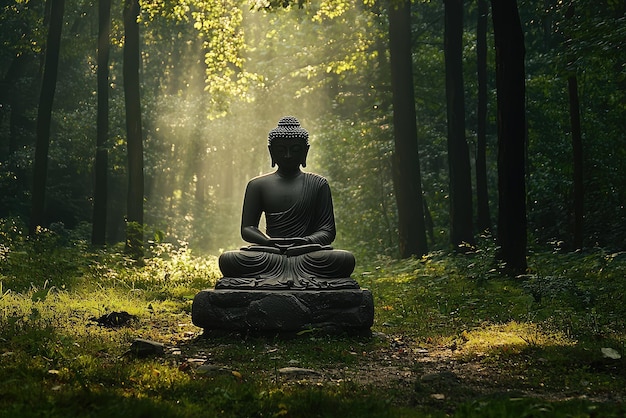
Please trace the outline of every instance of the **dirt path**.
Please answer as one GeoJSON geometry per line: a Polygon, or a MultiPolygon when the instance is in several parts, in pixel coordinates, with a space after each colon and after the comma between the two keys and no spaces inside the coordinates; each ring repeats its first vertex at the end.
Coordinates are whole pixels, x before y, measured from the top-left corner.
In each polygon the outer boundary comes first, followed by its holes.
{"type": "MultiPolygon", "coordinates": [[[[548,361],[534,355],[518,354],[504,358],[474,355],[470,356],[463,352],[463,347],[449,346],[434,346],[422,347],[404,336],[374,333],[375,344],[354,344],[354,350],[348,353],[356,358],[348,365],[333,367],[323,366],[308,373],[277,373],[276,367],[261,367],[255,372],[258,378],[282,384],[355,384],[381,393],[395,403],[407,406],[431,406],[443,411],[454,411],[458,405],[491,395],[501,395],[512,398],[529,397],[550,401],[563,401],[580,398],[598,402],[622,402],[626,397],[626,387],[618,392],[605,393],[595,388],[587,387],[583,381],[570,387],[561,383],[568,380],[562,376],[556,376],[548,361]]],[[[235,339],[226,344],[187,333],[185,341],[181,341],[178,362],[193,360],[195,368],[203,362],[217,364],[215,370],[236,369],[242,364],[227,364],[227,355],[214,356],[216,352],[226,353],[235,346],[251,343],[235,339]]],[[[610,378],[611,374],[622,374],[622,369],[616,369],[605,374],[610,378]]],[[[278,362],[280,367],[286,367],[284,355],[278,362]]]]}
{"type": "MultiPolygon", "coordinates": [[[[573,388],[553,384],[533,383],[529,378],[526,366],[535,368],[533,375],[554,373],[546,363],[545,370],[536,370],[536,364],[530,366],[525,364],[528,359],[522,355],[515,359],[504,359],[494,360],[479,356],[466,357],[460,347],[437,347],[426,349],[415,345],[401,336],[382,336],[389,341],[388,346],[373,353],[362,353],[364,359],[358,368],[343,372],[350,379],[361,384],[399,392],[399,399],[404,399],[408,405],[437,404],[440,408],[453,410],[455,406],[481,397],[493,395],[502,395],[510,397],[531,397],[551,401],[564,401],[577,398],[582,398],[597,402],[622,402],[626,397],[626,391],[622,390],[618,393],[603,393],[583,387],[573,388]]],[[[328,375],[333,375],[333,371],[328,371],[328,375]]]]}

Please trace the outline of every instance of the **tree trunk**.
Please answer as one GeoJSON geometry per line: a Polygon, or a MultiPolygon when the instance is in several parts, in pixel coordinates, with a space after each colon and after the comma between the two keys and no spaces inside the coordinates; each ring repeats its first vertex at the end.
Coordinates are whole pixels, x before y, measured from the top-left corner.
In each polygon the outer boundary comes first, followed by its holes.
{"type": "Polygon", "coordinates": [[[108,154],[107,143],[109,131],[108,123],[109,113],[109,68],[108,68],[110,45],[109,39],[110,35],[110,16],[111,0],[99,0],[99,13],[98,18],[99,22],[97,68],[97,85],[98,93],[97,126],[94,197],[92,232],[92,245],[105,245],[106,229],[108,189],[107,173],[108,169],[108,154]]]}
{"type": "Polygon", "coordinates": [[[45,194],[47,179],[48,151],[49,151],[51,116],[52,108],[56,86],[64,9],[65,0],[50,0],[51,11],[49,29],[46,46],[44,70],[43,74],[37,118],[33,185],[31,214],[29,234],[34,235],[38,227],[44,224],[45,194]]]}
{"type": "Polygon", "coordinates": [[[477,43],[476,41],[477,53],[477,79],[478,83],[477,112],[477,134],[476,157],[475,161],[476,177],[477,217],[477,226],[480,231],[491,230],[491,218],[489,204],[487,176],[486,151],[487,111],[488,102],[487,73],[487,39],[488,5],[487,0],[478,0],[477,43]]]}
{"type": "Polygon", "coordinates": [[[143,151],[140,96],[139,73],[140,56],[139,45],[139,26],[137,20],[140,9],[139,0],[125,0],[124,11],[124,36],[123,69],[126,117],[128,170],[127,224],[126,239],[126,251],[134,257],[139,258],[143,256],[143,200],[144,196],[143,151]]]}
{"type": "MultiPolygon", "coordinates": [[[[574,249],[581,249],[583,245],[584,211],[583,159],[583,152],[581,126],[580,107],[578,91],[578,82],[576,72],[574,56],[570,58],[569,68],[568,83],[569,109],[572,136],[573,166],[573,191],[574,209],[573,242],[574,249]]],[[[568,6],[566,13],[566,18],[571,19],[575,19],[575,9],[573,3],[568,6]]]]}
{"type": "Polygon", "coordinates": [[[498,258],[506,264],[506,269],[513,273],[524,273],[527,269],[526,252],[527,240],[526,198],[525,179],[526,126],[525,109],[525,72],[524,61],[525,51],[523,34],[516,0],[491,0],[496,52],[497,115],[498,133],[498,183],[499,199],[498,228],[497,235],[500,247],[498,258]]]}
{"type": "Polygon", "coordinates": [[[583,152],[581,128],[580,109],[577,80],[576,74],[572,74],[568,78],[569,104],[572,135],[574,178],[573,177],[574,191],[574,248],[580,250],[583,246],[584,208],[583,162],[583,152]]]}
{"type": "Polygon", "coordinates": [[[393,109],[393,119],[395,144],[394,161],[394,181],[398,210],[399,248],[401,257],[421,256],[427,253],[427,245],[424,218],[420,168],[418,151],[411,50],[410,1],[403,1],[401,6],[395,7],[392,4],[389,8],[389,39],[393,109]]]}
{"type": "Polygon", "coordinates": [[[474,245],[471,173],[468,147],[465,135],[465,112],[462,57],[463,17],[463,0],[445,0],[445,15],[444,46],[447,112],[448,154],[450,185],[450,218],[451,226],[450,235],[452,247],[462,250],[465,244],[474,245]]]}

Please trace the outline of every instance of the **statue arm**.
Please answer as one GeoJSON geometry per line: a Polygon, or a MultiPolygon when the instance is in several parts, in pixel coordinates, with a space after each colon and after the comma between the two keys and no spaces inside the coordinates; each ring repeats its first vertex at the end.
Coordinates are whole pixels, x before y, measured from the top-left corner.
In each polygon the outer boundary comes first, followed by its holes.
{"type": "Polygon", "coordinates": [[[254,180],[248,183],[245,193],[242,213],[241,228],[241,235],[242,239],[253,244],[266,245],[271,245],[268,236],[261,231],[258,227],[262,211],[260,189],[254,180]]]}
{"type": "Polygon", "coordinates": [[[284,249],[289,247],[308,244],[312,242],[300,237],[278,238],[270,238],[255,226],[244,226],[241,231],[243,239],[248,242],[256,244],[284,249]]]}
{"type": "Polygon", "coordinates": [[[242,226],[241,231],[242,238],[247,242],[260,245],[271,246],[270,238],[255,226],[242,226]]]}

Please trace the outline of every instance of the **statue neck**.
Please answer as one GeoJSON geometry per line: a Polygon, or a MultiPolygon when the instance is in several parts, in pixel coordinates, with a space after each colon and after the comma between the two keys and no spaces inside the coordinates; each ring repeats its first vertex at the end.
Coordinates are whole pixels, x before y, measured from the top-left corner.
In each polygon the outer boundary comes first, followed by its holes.
{"type": "Polygon", "coordinates": [[[292,179],[297,177],[302,174],[302,172],[299,167],[295,169],[291,169],[289,170],[279,167],[276,171],[275,173],[282,178],[288,179],[292,179]]]}

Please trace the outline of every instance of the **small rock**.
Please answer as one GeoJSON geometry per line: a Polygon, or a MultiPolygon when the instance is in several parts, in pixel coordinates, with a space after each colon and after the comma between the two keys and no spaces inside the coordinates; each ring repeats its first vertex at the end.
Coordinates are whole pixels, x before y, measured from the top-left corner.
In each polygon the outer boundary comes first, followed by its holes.
{"type": "Polygon", "coordinates": [[[154,341],[143,339],[137,338],[132,342],[130,349],[127,353],[142,358],[154,355],[159,356],[164,354],[165,345],[154,341]]]}

